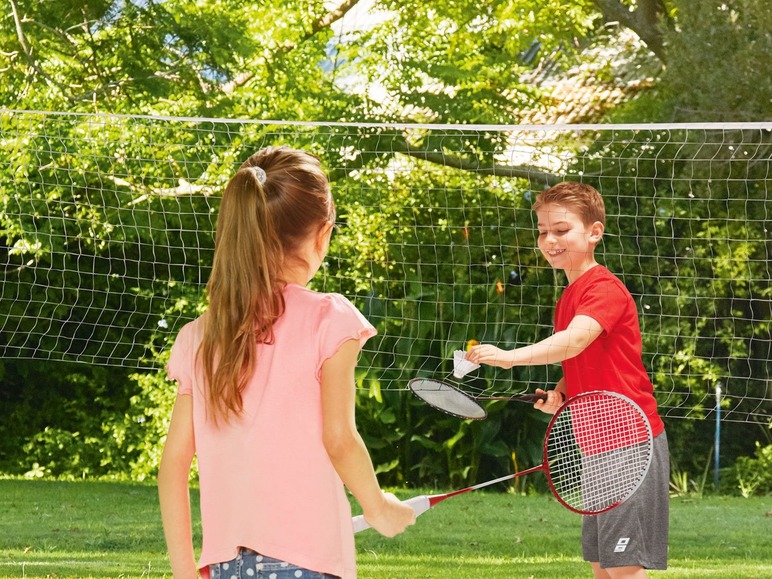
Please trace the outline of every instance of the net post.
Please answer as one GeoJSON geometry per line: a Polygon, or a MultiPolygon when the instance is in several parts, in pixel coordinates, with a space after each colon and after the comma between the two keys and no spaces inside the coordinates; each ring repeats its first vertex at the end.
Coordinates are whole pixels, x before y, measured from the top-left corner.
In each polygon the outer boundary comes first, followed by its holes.
{"type": "Polygon", "coordinates": [[[714,489],[717,493],[719,490],[719,476],[720,454],[720,442],[721,420],[721,400],[722,386],[721,382],[717,382],[715,389],[716,403],[716,422],[715,429],[714,452],[714,489]]]}

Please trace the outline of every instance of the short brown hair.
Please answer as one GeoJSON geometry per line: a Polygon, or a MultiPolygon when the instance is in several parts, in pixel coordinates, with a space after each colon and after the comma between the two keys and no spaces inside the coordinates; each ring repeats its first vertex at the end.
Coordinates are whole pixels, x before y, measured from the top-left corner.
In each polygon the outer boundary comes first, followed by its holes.
{"type": "Polygon", "coordinates": [[[589,225],[597,221],[605,225],[605,205],[599,192],[593,187],[583,183],[566,181],[557,184],[538,194],[532,207],[535,212],[547,204],[560,204],[565,205],[576,211],[582,218],[585,224],[589,225]]]}

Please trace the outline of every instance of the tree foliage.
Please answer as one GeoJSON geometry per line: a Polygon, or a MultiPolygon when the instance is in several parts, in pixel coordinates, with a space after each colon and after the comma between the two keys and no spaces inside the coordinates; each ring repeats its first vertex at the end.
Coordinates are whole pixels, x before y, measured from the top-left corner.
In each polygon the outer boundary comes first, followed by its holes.
{"type": "Polygon", "coordinates": [[[679,0],[678,5],[678,30],[668,30],[665,34],[668,50],[673,56],[663,74],[663,89],[674,105],[673,120],[755,121],[769,120],[772,107],[772,68],[765,56],[772,51],[772,11],[761,3],[750,0],[719,1],[679,0]]]}
{"type": "MultiPolygon", "coordinates": [[[[218,118],[479,124],[512,124],[549,103],[550,92],[537,81],[546,66],[559,71],[588,59],[585,49],[611,21],[633,30],[663,66],[651,89],[611,113],[618,120],[759,120],[767,117],[772,97],[768,60],[771,24],[765,0],[580,0],[463,0],[430,5],[412,0],[377,0],[369,8],[378,17],[367,23],[354,17],[362,2],[270,1],[256,3],[215,0],[74,1],[10,0],[0,19],[0,101],[5,108],[218,118]]],[[[12,117],[2,117],[4,139],[0,175],[4,268],[2,316],[24,320],[12,337],[3,333],[5,354],[27,356],[53,348],[103,364],[110,358],[155,357],[169,339],[156,330],[161,319],[173,329],[205,306],[201,289],[211,256],[213,220],[195,223],[193,215],[214,215],[217,191],[235,166],[261,143],[270,142],[270,127],[259,125],[234,134],[214,120],[166,130],[136,122],[128,139],[123,122],[94,126],[79,116],[47,133],[44,118],[35,118],[34,143],[12,117]],[[147,329],[126,347],[103,348],[122,341],[99,323],[97,311],[114,311],[116,328],[138,315],[147,329]],[[35,342],[40,322],[62,325],[57,344],[35,342]],[[178,196],[169,184],[190,187],[205,176],[209,188],[178,196]],[[74,254],[79,255],[77,287],[63,265],[74,254]],[[35,316],[24,316],[27,303],[39,304],[35,316]],[[44,291],[34,281],[43,273],[48,281],[44,291]]],[[[325,157],[347,227],[334,242],[335,256],[319,286],[357,296],[385,336],[392,325],[413,324],[399,333],[429,344],[420,352],[408,338],[385,345],[366,363],[421,372],[426,359],[442,359],[472,337],[510,345],[536,340],[552,297],[541,293],[533,310],[520,310],[511,296],[555,281],[535,265],[536,254],[516,255],[507,247],[529,245],[528,190],[559,179],[546,168],[502,164],[507,134],[492,130],[472,142],[461,132],[439,136],[431,131],[392,133],[342,127],[331,132],[324,145],[301,133],[294,142],[325,157]],[[480,225],[494,219],[481,208],[503,206],[515,209],[512,223],[502,223],[494,236],[480,225]],[[533,277],[499,292],[514,263],[533,277]],[[477,236],[498,249],[498,262],[464,238],[477,236]],[[431,244],[439,250],[434,266],[418,260],[418,248],[431,244]],[[384,169],[397,158],[407,167],[395,180],[386,179],[384,169]],[[441,215],[405,208],[458,207],[441,215]],[[452,304],[481,304],[485,315],[452,304]],[[402,263],[415,264],[394,277],[402,263]],[[354,271],[370,281],[358,285],[354,271]]],[[[710,170],[691,163],[690,149],[714,146],[696,141],[679,148],[654,138],[617,146],[656,150],[651,162],[609,169],[604,159],[622,156],[602,143],[588,146],[579,161],[605,191],[612,191],[615,176],[634,169],[647,187],[607,199],[618,215],[647,215],[631,225],[644,260],[608,265],[621,272],[660,271],[659,279],[629,273],[626,280],[637,295],[664,295],[656,313],[642,318],[650,332],[681,336],[678,352],[647,361],[657,380],[681,380],[697,394],[729,375],[750,385],[769,370],[759,362],[769,356],[769,271],[754,239],[766,239],[767,200],[763,164],[740,164],[728,149],[716,145],[710,170]],[[688,177],[717,169],[724,185],[691,192],[688,177]],[[716,237],[739,240],[730,247],[710,243],[716,237]],[[655,239],[673,239],[667,247],[653,245],[655,239]]],[[[173,390],[160,375],[102,368],[35,364],[9,357],[3,360],[4,429],[17,434],[0,447],[0,469],[41,474],[152,476],[173,390]],[[67,405],[58,414],[39,402],[41,395],[67,405]]],[[[440,416],[360,375],[360,421],[384,480],[395,483],[462,483],[538,458],[539,418],[511,405],[493,403],[485,423],[462,423],[440,416]]],[[[751,159],[769,158],[769,142],[757,142],[751,159]]],[[[532,369],[527,379],[552,380],[550,369],[532,369]]],[[[675,451],[687,463],[689,447],[675,451]]],[[[700,430],[684,420],[677,428],[700,430]]],[[[526,378],[511,372],[513,384],[526,378]]]]}

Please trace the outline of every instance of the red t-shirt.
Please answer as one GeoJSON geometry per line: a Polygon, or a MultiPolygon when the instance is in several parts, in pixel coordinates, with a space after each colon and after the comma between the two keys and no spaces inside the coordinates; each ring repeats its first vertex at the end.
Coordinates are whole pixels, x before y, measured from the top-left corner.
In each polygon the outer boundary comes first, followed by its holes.
{"type": "Polygon", "coordinates": [[[621,281],[606,268],[599,265],[592,268],[565,289],[556,306],[555,315],[555,331],[564,331],[576,315],[586,315],[596,320],[604,330],[580,355],[562,362],[568,397],[592,390],[606,390],[625,395],[639,405],[648,417],[654,437],[664,431],[664,425],[658,414],[656,400],[653,394],[653,385],[642,362],[642,343],[637,310],[632,297],[621,281]]]}

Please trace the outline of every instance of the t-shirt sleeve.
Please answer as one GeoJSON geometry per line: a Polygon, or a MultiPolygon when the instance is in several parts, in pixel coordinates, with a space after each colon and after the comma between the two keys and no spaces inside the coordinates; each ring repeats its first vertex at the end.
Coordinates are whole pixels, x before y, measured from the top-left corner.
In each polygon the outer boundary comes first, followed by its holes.
{"type": "Polygon", "coordinates": [[[377,330],[348,299],[338,294],[328,294],[323,301],[319,311],[319,365],[316,372],[320,372],[323,362],[335,355],[342,345],[348,340],[355,339],[359,341],[360,347],[371,337],[377,334],[377,330]]]}
{"type": "Polygon", "coordinates": [[[169,361],[167,364],[167,373],[169,377],[177,382],[178,386],[177,393],[182,394],[192,395],[194,379],[196,349],[194,348],[193,339],[194,332],[191,324],[188,324],[182,328],[177,337],[172,348],[169,361]]]}
{"type": "Polygon", "coordinates": [[[581,297],[574,315],[586,315],[596,320],[607,333],[611,332],[627,310],[631,297],[622,285],[610,279],[598,279],[588,286],[581,297]]]}

